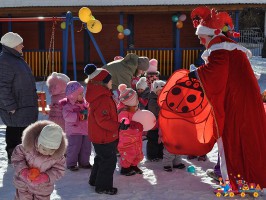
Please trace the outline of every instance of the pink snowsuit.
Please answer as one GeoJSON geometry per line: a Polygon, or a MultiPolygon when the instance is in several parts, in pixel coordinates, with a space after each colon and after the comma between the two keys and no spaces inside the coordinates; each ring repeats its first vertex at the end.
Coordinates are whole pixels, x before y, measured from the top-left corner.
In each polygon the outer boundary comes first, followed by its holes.
{"type": "MultiPolygon", "coordinates": [[[[137,166],[142,160],[144,156],[142,150],[142,132],[141,132],[137,129],[132,129],[128,128],[127,130],[120,130],[119,135],[118,151],[119,151],[121,157],[120,158],[120,163],[121,167],[126,168],[130,167],[131,166],[137,166]]],[[[133,114],[135,113],[123,110],[118,114],[118,118],[121,123],[122,119],[123,118],[129,119],[125,121],[131,122],[133,114]]]]}
{"type": "Polygon", "coordinates": [[[18,145],[13,152],[11,160],[13,165],[15,169],[14,178],[13,182],[16,188],[16,193],[15,200],[33,199],[44,200],[49,200],[50,196],[54,189],[54,183],[64,175],[65,169],[65,159],[64,155],[66,148],[66,142],[63,138],[60,147],[56,150],[54,154],[50,156],[41,154],[37,150],[37,141],[41,131],[43,127],[47,125],[52,123],[52,122],[44,120],[31,125],[24,131],[22,139],[22,144],[18,145]],[[45,183],[38,184],[34,184],[22,177],[21,172],[24,168],[29,168],[31,167],[38,168],[41,173],[46,173],[49,178],[49,182],[45,183]]]}

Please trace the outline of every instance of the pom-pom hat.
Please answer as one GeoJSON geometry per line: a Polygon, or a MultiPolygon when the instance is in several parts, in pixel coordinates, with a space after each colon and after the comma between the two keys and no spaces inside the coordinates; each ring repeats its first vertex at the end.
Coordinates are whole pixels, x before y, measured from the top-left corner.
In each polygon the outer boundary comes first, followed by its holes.
{"type": "Polygon", "coordinates": [[[136,89],[143,89],[144,90],[148,87],[146,77],[141,77],[136,84],[136,89]]]}
{"type": "Polygon", "coordinates": [[[23,39],[22,38],[19,34],[11,32],[9,32],[4,35],[2,37],[0,42],[1,44],[11,48],[13,48],[23,43],[23,39]]]}
{"type": "Polygon", "coordinates": [[[196,8],[191,12],[191,19],[193,20],[193,24],[196,29],[196,35],[200,35],[201,34],[213,36],[214,35],[218,35],[223,32],[222,31],[223,27],[226,26],[229,28],[228,35],[231,36],[235,37],[239,37],[239,33],[237,33],[233,31],[234,27],[232,19],[227,12],[217,12],[214,8],[212,9],[208,9],[210,8],[203,6],[201,6],[196,8]]]}
{"type": "Polygon", "coordinates": [[[101,68],[97,68],[94,64],[87,64],[84,69],[84,73],[89,76],[88,77],[89,81],[92,80],[102,82],[106,84],[111,80],[111,74],[106,70],[101,68]]]}
{"type": "Polygon", "coordinates": [[[118,87],[118,89],[120,92],[119,100],[125,105],[130,106],[137,106],[139,102],[138,101],[138,97],[136,91],[135,91],[131,88],[126,88],[128,87],[124,84],[120,84],[118,87]]]}
{"type": "Polygon", "coordinates": [[[147,71],[148,72],[157,72],[158,65],[158,61],[157,60],[153,58],[153,60],[152,58],[149,62],[149,67],[147,71]]]}
{"type": "Polygon", "coordinates": [[[152,91],[156,94],[158,90],[163,89],[163,88],[166,83],[165,81],[159,80],[155,80],[153,83],[152,91]]]}
{"type": "Polygon", "coordinates": [[[40,144],[46,148],[51,149],[58,149],[60,146],[63,136],[63,131],[61,127],[59,125],[55,124],[49,124],[44,127],[40,133],[39,137],[37,142],[39,147],[40,144]]]}
{"type": "Polygon", "coordinates": [[[75,81],[71,81],[67,83],[66,92],[66,96],[68,100],[69,100],[71,104],[75,104],[76,100],[77,102],[78,96],[79,94],[83,93],[84,89],[84,88],[79,82],[75,81]]]}

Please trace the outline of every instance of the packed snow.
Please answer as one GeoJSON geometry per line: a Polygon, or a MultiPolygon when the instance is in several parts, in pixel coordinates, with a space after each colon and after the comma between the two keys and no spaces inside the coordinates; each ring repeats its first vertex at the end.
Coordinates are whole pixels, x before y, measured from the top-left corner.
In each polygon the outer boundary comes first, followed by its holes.
{"type": "MultiPolygon", "coordinates": [[[[98,194],[95,192],[93,187],[88,184],[90,169],[82,169],[74,172],[67,170],[65,176],[55,184],[55,188],[51,196],[51,200],[78,200],[97,199],[102,200],[106,199],[115,200],[123,199],[140,200],[144,199],[147,200],[162,199],[177,200],[205,200],[218,199],[212,191],[220,185],[205,174],[205,171],[210,168],[213,168],[217,160],[217,146],[215,145],[212,151],[207,154],[208,157],[207,161],[187,160],[185,155],[182,162],[186,165],[186,169],[176,169],[172,172],[165,172],[163,169],[162,162],[150,162],[145,157],[139,166],[144,172],[142,175],[138,174],[133,176],[122,176],[119,172],[119,167],[118,163],[114,175],[114,187],[118,187],[118,194],[113,196],[102,194],[98,194]],[[195,167],[195,173],[190,173],[187,171],[187,167],[192,165],[195,167]]],[[[12,165],[8,164],[6,151],[5,150],[5,126],[0,119],[0,200],[7,200],[14,199],[15,191],[12,181],[14,171],[12,165]]],[[[258,82],[263,92],[266,88],[266,59],[259,57],[253,57],[251,61],[253,69],[257,73],[262,74],[258,82]]],[[[224,197],[220,197],[219,199],[253,199],[251,196],[243,198],[236,196],[234,198],[224,197]]],[[[42,82],[37,82],[36,84],[38,89],[43,88],[47,91],[46,85],[42,82]]],[[[143,152],[146,153],[146,141],[143,141],[143,152]]],[[[39,119],[47,119],[47,116],[43,115],[40,112],[39,119]]],[[[91,164],[93,164],[94,154],[93,150],[90,158],[91,164]]],[[[259,200],[266,199],[266,194],[257,198],[259,200]]],[[[48,104],[50,100],[49,97],[47,97],[48,104]]]]}

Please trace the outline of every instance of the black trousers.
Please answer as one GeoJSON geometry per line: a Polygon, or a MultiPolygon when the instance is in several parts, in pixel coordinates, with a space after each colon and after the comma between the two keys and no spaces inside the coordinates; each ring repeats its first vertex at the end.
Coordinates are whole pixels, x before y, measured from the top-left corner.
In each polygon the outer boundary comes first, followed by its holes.
{"type": "Polygon", "coordinates": [[[158,134],[158,130],[149,130],[147,134],[147,140],[146,151],[147,157],[149,160],[156,159],[162,159],[163,157],[163,148],[164,148],[162,143],[158,144],[158,140],[159,136],[158,134]]]}
{"type": "Polygon", "coordinates": [[[21,144],[22,140],[22,134],[23,132],[26,127],[13,127],[7,126],[6,131],[5,137],[6,143],[6,149],[9,161],[11,159],[12,153],[14,149],[17,145],[21,144]]]}
{"type": "Polygon", "coordinates": [[[97,144],[93,143],[94,148],[96,155],[94,159],[94,162],[92,170],[90,176],[90,182],[93,182],[97,188],[104,189],[111,189],[113,186],[113,174],[116,167],[117,158],[116,153],[117,146],[118,142],[118,140],[115,141],[110,143],[104,144],[97,144]]]}

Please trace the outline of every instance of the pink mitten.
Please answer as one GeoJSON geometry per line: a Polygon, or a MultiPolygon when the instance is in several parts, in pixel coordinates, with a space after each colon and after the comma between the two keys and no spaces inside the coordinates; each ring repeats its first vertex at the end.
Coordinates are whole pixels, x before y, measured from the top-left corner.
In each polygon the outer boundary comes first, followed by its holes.
{"type": "Polygon", "coordinates": [[[20,176],[23,180],[27,180],[28,178],[29,172],[29,168],[25,168],[21,170],[19,176],[20,174],[20,176]]]}
{"type": "Polygon", "coordinates": [[[33,183],[31,184],[36,185],[44,183],[49,182],[49,176],[45,173],[40,173],[40,175],[39,176],[35,178],[36,179],[31,182],[33,183]]]}

